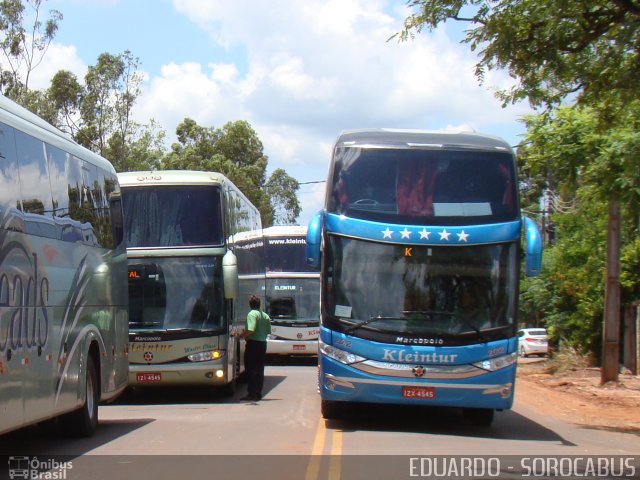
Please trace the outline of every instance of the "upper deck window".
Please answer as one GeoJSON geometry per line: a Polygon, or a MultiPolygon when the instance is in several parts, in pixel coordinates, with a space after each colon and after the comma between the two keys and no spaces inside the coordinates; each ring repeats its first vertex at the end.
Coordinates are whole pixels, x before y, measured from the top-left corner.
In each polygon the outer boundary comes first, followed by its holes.
{"type": "Polygon", "coordinates": [[[194,246],[219,246],[224,244],[221,218],[220,191],[218,187],[204,186],[146,186],[142,187],[123,187],[121,191],[125,221],[124,232],[128,247],[171,247],[194,246]]]}
{"type": "Polygon", "coordinates": [[[317,268],[310,267],[306,261],[306,242],[304,237],[285,236],[281,237],[265,237],[266,272],[312,272],[317,271],[317,268]]]}
{"type": "Polygon", "coordinates": [[[516,186],[513,158],[510,153],[468,150],[435,150],[372,148],[352,148],[337,149],[328,208],[330,212],[358,218],[399,223],[452,225],[489,223],[513,220],[517,217],[516,186]]]}

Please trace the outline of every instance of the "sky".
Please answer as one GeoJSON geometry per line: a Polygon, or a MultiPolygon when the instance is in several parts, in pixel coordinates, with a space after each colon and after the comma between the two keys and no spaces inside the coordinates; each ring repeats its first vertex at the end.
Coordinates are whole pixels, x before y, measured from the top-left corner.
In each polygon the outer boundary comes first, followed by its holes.
{"type": "Polygon", "coordinates": [[[298,221],[303,226],[323,206],[324,184],[333,144],[342,130],[360,128],[409,128],[435,130],[472,130],[499,136],[516,146],[525,130],[520,118],[531,111],[526,103],[503,108],[493,92],[513,84],[505,72],[489,72],[481,86],[473,73],[477,59],[466,44],[460,44],[464,26],[454,22],[405,42],[388,39],[402,29],[404,19],[411,13],[404,0],[44,0],[40,14],[56,9],[64,15],[54,41],[30,80],[31,88],[47,88],[51,77],[60,69],[70,70],[81,79],[101,53],[118,54],[128,50],[139,60],[144,79],[134,113],[135,120],[146,124],[153,118],[167,133],[168,143],[175,140],[175,127],[188,116],[202,126],[219,128],[229,121],[247,120],[259,136],[269,159],[267,174],[280,167],[302,184],[298,193],[302,211],[298,221]]]}

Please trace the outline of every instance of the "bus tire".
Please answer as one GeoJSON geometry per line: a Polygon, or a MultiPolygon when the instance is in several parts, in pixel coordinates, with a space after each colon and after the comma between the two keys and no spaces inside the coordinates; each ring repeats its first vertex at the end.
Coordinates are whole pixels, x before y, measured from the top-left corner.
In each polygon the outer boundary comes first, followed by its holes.
{"type": "Polygon", "coordinates": [[[328,419],[340,419],[343,415],[343,411],[341,403],[339,402],[321,399],[321,413],[323,418],[328,419]]]}
{"type": "Polygon", "coordinates": [[[62,419],[62,424],[65,432],[74,437],[91,437],[95,432],[98,425],[98,406],[100,389],[97,372],[96,365],[92,356],[88,355],[86,374],[86,387],[84,393],[84,401],[82,407],[66,415],[62,419]]]}
{"type": "Polygon", "coordinates": [[[493,420],[494,416],[494,409],[486,408],[465,408],[464,411],[464,416],[473,423],[480,426],[490,426],[493,420]]]}

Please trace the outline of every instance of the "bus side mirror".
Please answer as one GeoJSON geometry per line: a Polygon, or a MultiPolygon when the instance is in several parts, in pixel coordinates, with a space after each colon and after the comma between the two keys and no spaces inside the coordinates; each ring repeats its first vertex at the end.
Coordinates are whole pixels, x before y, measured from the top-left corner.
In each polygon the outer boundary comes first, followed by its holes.
{"type": "Polygon", "coordinates": [[[527,217],[524,217],[525,235],[525,276],[536,276],[541,273],[542,255],[542,238],[537,225],[533,220],[527,217]]]}
{"type": "Polygon", "coordinates": [[[222,260],[222,264],[224,288],[224,295],[226,299],[234,299],[238,297],[239,285],[237,259],[234,253],[231,250],[227,251],[222,260]]]}
{"type": "Polygon", "coordinates": [[[308,265],[312,267],[318,267],[320,264],[322,232],[323,216],[323,209],[313,216],[308,225],[306,243],[306,256],[308,265]]]}

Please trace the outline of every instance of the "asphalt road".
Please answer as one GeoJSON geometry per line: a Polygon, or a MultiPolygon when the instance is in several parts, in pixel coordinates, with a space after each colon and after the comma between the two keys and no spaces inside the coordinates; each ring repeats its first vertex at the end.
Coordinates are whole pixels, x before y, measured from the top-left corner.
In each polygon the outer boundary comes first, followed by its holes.
{"type": "MultiPolygon", "coordinates": [[[[100,407],[100,428],[91,439],[67,438],[51,426],[32,427],[0,437],[0,455],[12,456],[71,462],[73,469],[50,469],[48,473],[65,473],[67,479],[86,479],[261,478],[347,479],[356,478],[411,478],[424,473],[424,459],[455,457],[457,462],[475,458],[477,468],[491,469],[488,462],[495,458],[500,465],[500,478],[521,478],[523,458],[554,456],[603,456],[612,460],[617,454],[634,459],[640,451],[640,440],[637,436],[614,431],[585,429],[551,418],[543,418],[527,407],[527,400],[517,394],[513,410],[497,413],[491,427],[479,427],[465,420],[459,411],[448,409],[375,406],[353,406],[347,419],[327,421],[321,419],[316,381],[317,371],[314,360],[298,360],[290,362],[281,361],[266,367],[265,398],[256,404],[237,401],[245,393],[243,385],[231,399],[209,389],[168,389],[127,392],[116,403],[100,407]]],[[[0,462],[0,479],[5,472],[0,462]]],[[[433,469],[433,459],[426,467],[433,469]]],[[[494,476],[487,470],[484,477],[494,476]]]]}

